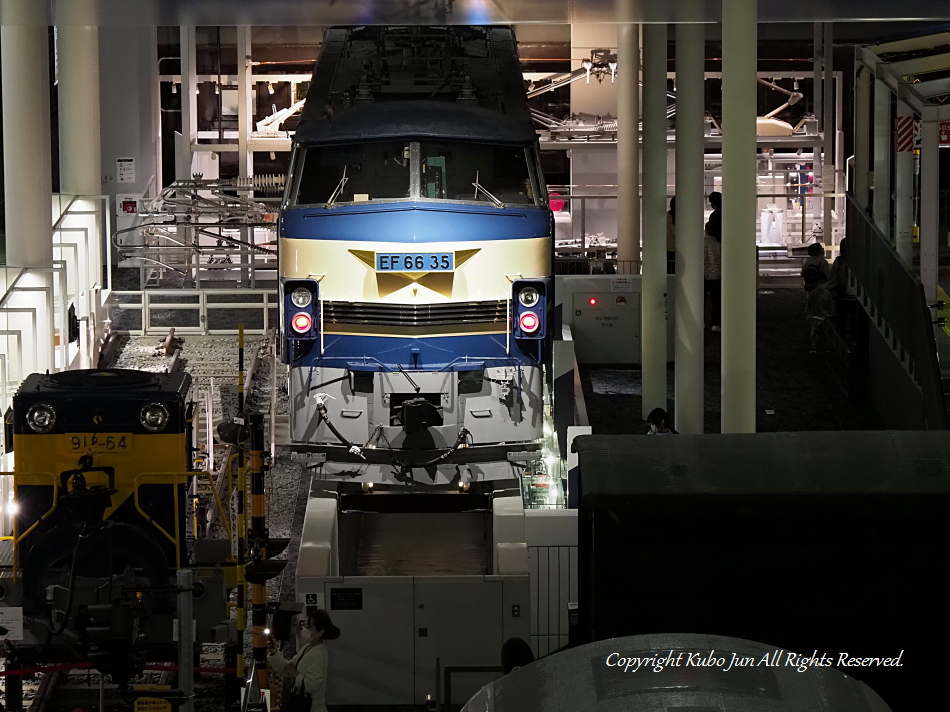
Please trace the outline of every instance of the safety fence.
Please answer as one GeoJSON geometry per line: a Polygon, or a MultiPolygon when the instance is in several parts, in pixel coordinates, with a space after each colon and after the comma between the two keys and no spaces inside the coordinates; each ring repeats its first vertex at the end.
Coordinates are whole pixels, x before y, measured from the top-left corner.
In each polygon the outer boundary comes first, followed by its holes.
{"type": "Polygon", "coordinates": [[[171,327],[178,334],[233,335],[239,333],[236,324],[243,323],[247,334],[264,334],[279,324],[279,304],[276,289],[216,289],[210,290],[188,289],[137,290],[112,292],[112,327],[137,335],[166,334],[171,327]]]}
{"type": "MultiPolygon", "coordinates": [[[[594,188],[616,189],[616,186],[579,186],[548,186],[555,219],[555,274],[570,275],[604,274],[635,275],[641,271],[640,253],[631,260],[617,260],[617,194],[593,192],[594,188]]],[[[846,196],[844,192],[808,193],[777,192],[757,193],[759,201],[771,201],[790,208],[759,209],[749,220],[754,222],[759,255],[759,271],[761,276],[774,276],[782,271],[782,262],[792,254],[792,250],[812,241],[819,241],[828,246],[836,246],[845,232],[847,210],[836,210],[833,214],[830,236],[823,236],[821,205],[824,198],[838,203],[846,196]]],[[[796,260],[792,271],[797,279],[800,266],[796,260]]],[[[671,274],[673,265],[667,264],[671,274]]]]}
{"type": "MultiPolygon", "coordinates": [[[[0,357],[0,378],[4,386],[0,394],[0,406],[6,407],[11,392],[28,373],[47,370],[55,371],[78,367],[85,362],[90,362],[97,351],[95,342],[105,334],[106,313],[104,305],[109,293],[110,254],[105,245],[111,229],[107,196],[80,196],[54,195],[51,230],[53,246],[53,265],[44,269],[27,269],[14,266],[0,268],[0,357]]],[[[7,235],[8,242],[15,237],[7,235]]]]}
{"type": "MultiPolygon", "coordinates": [[[[0,671],[0,678],[39,674],[70,670],[93,669],[93,664],[89,662],[78,662],[69,664],[48,665],[33,667],[12,667],[8,664],[6,669],[0,671]]],[[[236,673],[236,668],[216,667],[193,667],[194,672],[205,674],[228,674],[232,675],[236,673]]],[[[171,672],[177,672],[180,668],[175,665],[149,664],[144,666],[144,670],[148,671],[171,672]]]]}
{"type": "Polygon", "coordinates": [[[934,316],[925,298],[922,283],[908,268],[880,230],[863,210],[849,196],[847,237],[848,243],[847,259],[851,275],[850,280],[858,299],[871,319],[872,329],[876,328],[906,372],[911,382],[920,392],[924,424],[927,429],[948,429],[948,419],[935,338],[934,316]]]}

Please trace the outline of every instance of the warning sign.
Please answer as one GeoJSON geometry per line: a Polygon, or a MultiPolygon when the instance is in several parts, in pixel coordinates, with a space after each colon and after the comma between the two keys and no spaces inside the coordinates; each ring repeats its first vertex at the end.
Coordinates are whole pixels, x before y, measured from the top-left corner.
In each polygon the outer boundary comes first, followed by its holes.
{"type": "Polygon", "coordinates": [[[136,183],[135,158],[116,158],[117,183],[136,183]]]}
{"type": "Polygon", "coordinates": [[[0,640],[19,641],[23,640],[23,611],[22,607],[14,607],[4,606],[0,608],[0,640]]]}
{"type": "Polygon", "coordinates": [[[238,388],[236,385],[224,384],[220,386],[220,390],[222,409],[222,415],[225,422],[231,422],[238,413],[239,397],[238,388]]]}
{"type": "Polygon", "coordinates": [[[611,279],[611,292],[633,292],[633,283],[631,278],[616,277],[611,279]]]}
{"type": "Polygon", "coordinates": [[[140,697],[135,701],[134,708],[134,712],[172,712],[172,706],[170,701],[158,698],[148,697],[140,697]]]}

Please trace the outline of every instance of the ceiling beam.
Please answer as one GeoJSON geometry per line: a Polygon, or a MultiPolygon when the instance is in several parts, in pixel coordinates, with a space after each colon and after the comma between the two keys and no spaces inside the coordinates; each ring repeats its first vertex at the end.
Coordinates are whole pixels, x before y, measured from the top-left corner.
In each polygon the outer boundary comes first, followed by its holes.
{"type": "MultiPolygon", "coordinates": [[[[721,1],[693,0],[618,3],[614,0],[490,0],[363,0],[356,2],[331,0],[130,0],[35,0],[52,4],[54,24],[131,26],[182,25],[246,25],[250,26],[364,24],[506,24],[529,23],[578,24],[619,22],[618,7],[632,7],[632,22],[690,22],[717,23],[721,21],[721,1]]],[[[946,21],[946,0],[800,0],[759,0],[759,22],[791,22],[892,20],[910,18],[920,21],[946,21]]]]}
{"type": "Polygon", "coordinates": [[[950,78],[943,78],[941,79],[913,84],[914,90],[922,96],[927,98],[946,95],[950,94],[950,78]]]}
{"type": "Polygon", "coordinates": [[[878,55],[896,52],[919,51],[947,45],[950,45],[950,33],[945,32],[874,45],[870,48],[878,55]]]}
{"type": "Polygon", "coordinates": [[[917,76],[923,74],[947,70],[950,69],[950,53],[945,53],[929,56],[893,62],[890,63],[892,70],[900,76],[917,76]]]}

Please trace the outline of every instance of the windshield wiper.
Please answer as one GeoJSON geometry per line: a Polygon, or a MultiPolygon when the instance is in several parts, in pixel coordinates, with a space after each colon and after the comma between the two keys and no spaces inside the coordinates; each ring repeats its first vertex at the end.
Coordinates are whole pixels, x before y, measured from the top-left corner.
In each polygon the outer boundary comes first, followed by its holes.
{"type": "Polygon", "coordinates": [[[334,207],[335,202],[341,193],[345,185],[348,181],[348,178],[346,174],[347,167],[345,164],[344,167],[343,174],[340,181],[325,204],[325,208],[328,209],[334,207]]]}
{"type": "Polygon", "coordinates": [[[478,194],[479,190],[487,196],[497,208],[505,208],[505,204],[487,190],[478,182],[479,172],[476,172],[476,180],[471,184],[476,188],[474,199],[478,201],[478,194]]]}

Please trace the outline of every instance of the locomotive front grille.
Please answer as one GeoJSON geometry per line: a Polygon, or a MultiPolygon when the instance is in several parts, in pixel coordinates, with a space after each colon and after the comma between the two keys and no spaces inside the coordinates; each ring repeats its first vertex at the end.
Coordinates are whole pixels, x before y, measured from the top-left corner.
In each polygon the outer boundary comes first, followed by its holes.
{"type": "Polygon", "coordinates": [[[340,302],[328,301],[322,302],[324,324],[370,325],[398,327],[427,327],[493,323],[506,324],[508,317],[508,302],[504,300],[445,303],[419,305],[354,302],[340,302]]]}

